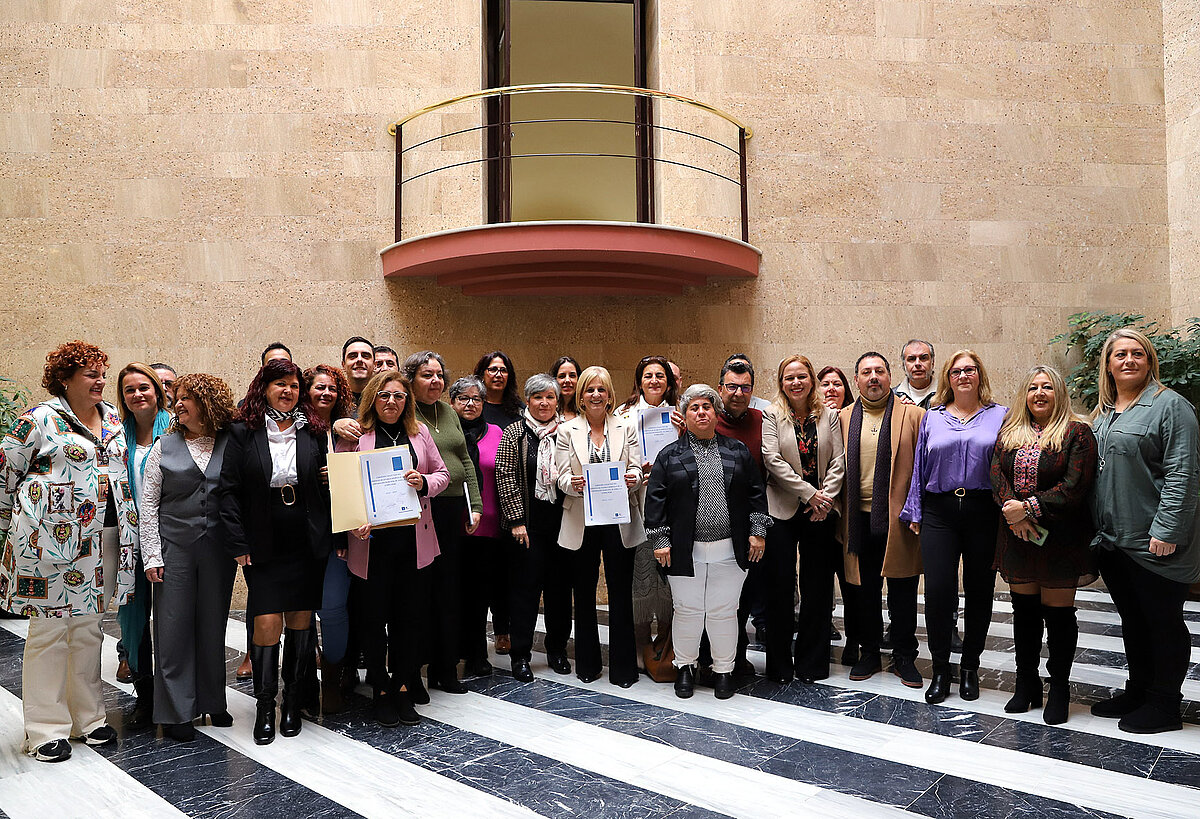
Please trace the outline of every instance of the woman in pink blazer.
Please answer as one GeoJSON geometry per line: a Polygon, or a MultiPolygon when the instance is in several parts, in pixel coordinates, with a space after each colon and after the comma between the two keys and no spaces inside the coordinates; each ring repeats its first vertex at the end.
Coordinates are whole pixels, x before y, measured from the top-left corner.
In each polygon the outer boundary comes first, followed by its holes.
{"type": "Polygon", "coordinates": [[[428,568],[440,552],[428,501],[449,486],[449,473],[427,429],[417,421],[409,384],[397,371],[384,371],[373,377],[361,394],[359,423],[364,433],[353,448],[358,452],[401,446],[409,447],[416,468],[405,473],[405,480],[419,492],[421,513],[416,525],[373,529],[368,525],[348,534],[348,565],[358,587],[357,596],[362,606],[360,640],[367,661],[368,677],[373,687],[373,717],[382,726],[417,725],[419,719],[413,703],[427,704],[429,695],[420,681],[420,664],[425,651],[422,642],[430,610],[428,568]]]}

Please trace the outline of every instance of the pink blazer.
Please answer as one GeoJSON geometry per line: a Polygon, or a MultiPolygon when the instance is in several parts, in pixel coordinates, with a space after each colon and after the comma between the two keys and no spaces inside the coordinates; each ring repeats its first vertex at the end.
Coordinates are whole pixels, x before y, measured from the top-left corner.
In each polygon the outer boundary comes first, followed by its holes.
{"type": "MultiPolygon", "coordinates": [[[[409,438],[417,459],[417,470],[426,476],[427,492],[420,497],[421,509],[420,517],[415,525],[417,564],[418,569],[429,566],[440,553],[430,509],[429,499],[439,494],[449,485],[450,476],[436,446],[424,425],[420,425],[418,434],[409,438]]],[[[347,561],[349,569],[355,576],[366,579],[369,559],[369,540],[362,540],[349,531],[347,537],[348,550],[347,561]]],[[[335,444],[335,451],[369,451],[375,448],[375,431],[368,431],[354,444],[338,439],[335,444]]]]}

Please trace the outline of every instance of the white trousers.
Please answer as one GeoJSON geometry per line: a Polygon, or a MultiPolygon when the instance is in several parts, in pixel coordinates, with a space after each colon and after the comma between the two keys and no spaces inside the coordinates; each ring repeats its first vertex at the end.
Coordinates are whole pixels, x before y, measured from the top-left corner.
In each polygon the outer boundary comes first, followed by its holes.
{"type": "Polygon", "coordinates": [[[106,723],[101,677],[102,614],[59,618],[31,617],[23,656],[22,697],[27,751],[33,752],[40,745],[59,739],[83,736],[106,723]]]}
{"type": "Polygon", "coordinates": [[[675,654],[674,665],[679,667],[697,664],[702,634],[707,630],[713,659],[713,671],[717,673],[733,672],[737,646],[737,609],[746,572],[737,565],[731,539],[712,542],[695,542],[693,549],[693,577],[672,576],[668,578],[672,594],[674,610],[672,637],[675,654]]]}

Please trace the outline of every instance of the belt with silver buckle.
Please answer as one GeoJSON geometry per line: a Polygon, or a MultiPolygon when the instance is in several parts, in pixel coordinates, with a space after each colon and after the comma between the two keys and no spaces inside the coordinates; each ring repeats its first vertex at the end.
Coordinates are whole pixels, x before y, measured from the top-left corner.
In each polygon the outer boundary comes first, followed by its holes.
{"type": "Polygon", "coordinates": [[[296,493],[294,485],[285,485],[281,487],[277,487],[280,497],[280,499],[285,506],[293,506],[296,502],[296,493]]]}

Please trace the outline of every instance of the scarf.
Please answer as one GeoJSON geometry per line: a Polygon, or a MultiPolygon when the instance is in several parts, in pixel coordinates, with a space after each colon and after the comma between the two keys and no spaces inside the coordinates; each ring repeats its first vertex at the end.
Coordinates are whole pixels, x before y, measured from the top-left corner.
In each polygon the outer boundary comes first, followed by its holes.
{"type": "Polygon", "coordinates": [[[885,408],[879,433],[872,487],[872,503],[870,515],[870,535],[886,536],[889,528],[889,482],[891,462],[891,419],[895,400],[893,394],[889,394],[878,402],[872,402],[862,396],[854,403],[848,432],[846,485],[847,489],[847,551],[858,556],[862,547],[861,517],[858,513],[861,497],[860,486],[861,476],[860,451],[864,404],[871,409],[885,408]]]}
{"type": "Polygon", "coordinates": [[[481,414],[476,420],[469,420],[460,416],[460,422],[464,435],[469,456],[475,467],[479,484],[483,486],[483,478],[480,463],[479,442],[487,433],[488,423],[481,414]]]}
{"type": "Polygon", "coordinates": [[[308,419],[302,410],[297,407],[287,412],[282,412],[268,406],[266,409],[266,416],[272,420],[278,425],[281,422],[289,419],[293,420],[298,430],[308,424],[308,419]]]}
{"type": "MultiPolygon", "coordinates": [[[[127,473],[130,489],[135,498],[135,503],[138,499],[136,495],[136,484],[134,477],[136,442],[136,420],[130,415],[123,423],[128,456],[127,473]]],[[[154,418],[151,443],[158,440],[171,424],[172,416],[165,410],[158,410],[154,418]]],[[[144,474],[145,461],[137,465],[140,473],[144,474]]]]}
{"type": "Polygon", "coordinates": [[[523,413],[524,421],[529,430],[536,434],[539,439],[536,468],[536,481],[534,489],[535,498],[547,502],[554,502],[556,494],[557,471],[554,458],[555,436],[558,426],[558,418],[544,423],[536,421],[527,406],[523,413]]]}

